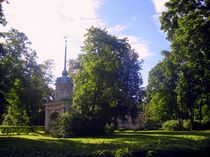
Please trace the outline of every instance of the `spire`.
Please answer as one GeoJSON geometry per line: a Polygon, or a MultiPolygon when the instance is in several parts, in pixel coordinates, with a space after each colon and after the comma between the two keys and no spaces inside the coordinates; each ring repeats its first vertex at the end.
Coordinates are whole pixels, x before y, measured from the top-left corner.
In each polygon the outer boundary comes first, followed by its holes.
{"type": "Polygon", "coordinates": [[[65,38],[65,50],[64,63],[64,69],[62,73],[63,76],[67,76],[68,74],[67,70],[66,69],[66,61],[67,47],[67,38],[65,36],[64,40],[65,38]]]}

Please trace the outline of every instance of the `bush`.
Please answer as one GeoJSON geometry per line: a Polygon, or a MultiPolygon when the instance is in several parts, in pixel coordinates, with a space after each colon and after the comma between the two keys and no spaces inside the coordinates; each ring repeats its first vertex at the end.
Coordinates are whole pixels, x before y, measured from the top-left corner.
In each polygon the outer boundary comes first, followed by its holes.
{"type": "Polygon", "coordinates": [[[89,136],[97,136],[101,135],[110,134],[114,132],[114,125],[111,123],[104,123],[106,122],[101,119],[100,120],[100,116],[95,115],[91,117],[91,116],[82,115],[77,113],[68,113],[61,115],[56,121],[50,124],[49,131],[50,135],[54,137],[62,137],[89,136]]]}
{"type": "Polygon", "coordinates": [[[87,121],[86,117],[83,116],[78,114],[70,113],[63,113],[65,114],[61,114],[56,121],[52,122],[51,123],[49,128],[49,132],[52,137],[58,137],[56,138],[65,137],[84,136],[87,134],[87,129],[86,124],[87,126],[87,121]]]}
{"type": "Polygon", "coordinates": [[[22,134],[29,134],[31,132],[38,130],[44,130],[44,126],[31,126],[33,127],[27,126],[0,126],[0,133],[8,135],[9,134],[19,134],[17,135],[22,134]]]}
{"type": "Polygon", "coordinates": [[[210,121],[202,121],[202,127],[204,130],[209,129],[210,129],[210,121]]]}
{"type": "Polygon", "coordinates": [[[178,121],[176,120],[169,120],[171,121],[166,121],[164,124],[163,122],[162,129],[170,131],[173,131],[180,130],[180,126],[178,121]]]}
{"type": "Polygon", "coordinates": [[[195,119],[194,124],[192,128],[194,130],[202,130],[202,125],[197,119],[196,121],[195,119]]]}
{"type": "Polygon", "coordinates": [[[184,130],[192,130],[192,125],[190,120],[183,120],[183,125],[182,123],[184,130]]]}
{"type": "Polygon", "coordinates": [[[114,124],[113,123],[109,124],[107,123],[105,127],[106,134],[108,135],[113,133],[115,129],[114,124]]]}
{"type": "Polygon", "coordinates": [[[210,129],[210,122],[208,121],[204,121],[202,120],[200,125],[200,121],[196,120],[194,122],[193,128],[190,120],[183,120],[183,126],[184,130],[205,130],[210,129]]]}
{"type": "Polygon", "coordinates": [[[0,131],[2,134],[6,134],[6,135],[14,133],[19,134],[29,134],[27,133],[31,132],[31,128],[28,126],[2,126],[0,127],[0,131]]]}
{"type": "Polygon", "coordinates": [[[50,135],[53,137],[68,137],[72,136],[71,130],[73,130],[69,127],[71,127],[72,117],[72,115],[67,113],[61,115],[57,118],[58,119],[50,123],[49,130],[50,135]]]}
{"type": "Polygon", "coordinates": [[[26,112],[26,111],[21,110],[18,112],[15,111],[17,110],[14,110],[12,106],[10,106],[7,108],[7,112],[4,115],[3,125],[10,126],[25,126],[29,125],[29,117],[26,112]]]}
{"type": "Polygon", "coordinates": [[[145,128],[149,130],[156,130],[161,128],[161,126],[160,121],[151,119],[147,119],[146,121],[145,128]]]}

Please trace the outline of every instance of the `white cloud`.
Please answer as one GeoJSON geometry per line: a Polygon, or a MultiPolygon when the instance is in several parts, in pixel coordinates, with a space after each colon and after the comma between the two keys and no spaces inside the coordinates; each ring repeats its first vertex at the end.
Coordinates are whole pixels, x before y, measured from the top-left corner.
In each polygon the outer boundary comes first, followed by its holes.
{"type": "Polygon", "coordinates": [[[160,18],[160,14],[155,14],[151,17],[153,22],[160,28],[161,26],[159,16],[160,18]]]}
{"type": "Polygon", "coordinates": [[[128,38],[128,42],[131,46],[138,54],[140,59],[144,59],[148,57],[153,55],[153,54],[150,49],[149,47],[149,43],[145,40],[139,37],[131,35],[126,35],[119,37],[122,38],[126,37],[128,38]]]}
{"type": "Polygon", "coordinates": [[[142,38],[132,35],[123,35],[123,31],[127,28],[127,26],[118,24],[112,27],[109,27],[108,30],[109,33],[117,35],[118,37],[122,39],[123,38],[127,38],[128,40],[128,42],[131,46],[138,54],[140,59],[144,59],[148,57],[153,55],[153,54],[150,49],[149,46],[149,42],[148,42],[142,38]]]}
{"type": "Polygon", "coordinates": [[[36,49],[36,50],[41,61],[48,59],[54,59],[55,61],[56,70],[55,75],[60,75],[63,67],[64,46],[64,42],[63,38],[67,35],[69,40],[68,49],[68,58],[75,58],[80,52],[80,47],[82,43],[86,29],[92,26],[103,26],[105,25],[97,13],[97,11],[101,6],[103,4],[103,0],[39,0],[22,0],[18,1],[11,1],[9,5],[4,4],[5,15],[7,19],[8,23],[7,27],[13,27],[19,30],[24,32],[29,38],[29,40],[33,43],[32,48],[36,49]]]}
{"type": "MultiPolygon", "coordinates": [[[[103,21],[98,13],[98,9],[104,4],[104,0],[21,0],[17,1],[11,1],[10,4],[4,4],[5,15],[8,22],[7,27],[13,27],[25,33],[29,38],[32,43],[32,48],[36,50],[41,61],[48,59],[55,59],[55,76],[60,76],[63,69],[64,45],[64,36],[68,36],[68,58],[76,58],[80,52],[80,48],[84,39],[84,34],[86,33],[86,29],[92,26],[109,27],[109,25],[103,21]]],[[[151,51],[150,51],[148,42],[140,38],[135,36],[127,35],[129,42],[134,49],[138,52],[140,58],[145,58],[152,55],[151,51]]],[[[109,32],[116,34],[123,34],[123,30],[124,32],[127,27],[126,25],[116,24],[115,26],[108,28],[109,32]]],[[[138,20],[135,16],[133,20],[138,20]]]]}
{"type": "Polygon", "coordinates": [[[169,1],[170,0],[152,0],[153,3],[155,8],[156,13],[159,14],[166,10],[165,3],[169,1]]]}
{"type": "Polygon", "coordinates": [[[109,27],[108,30],[110,33],[118,33],[124,31],[127,27],[128,26],[118,24],[112,27],[109,27]]]}
{"type": "Polygon", "coordinates": [[[161,24],[160,23],[159,18],[162,12],[167,10],[166,6],[165,8],[165,3],[169,1],[170,0],[152,0],[153,4],[155,8],[155,12],[156,12],[152,17],[153,20],[156,25],[160,28],[161,24]]]}

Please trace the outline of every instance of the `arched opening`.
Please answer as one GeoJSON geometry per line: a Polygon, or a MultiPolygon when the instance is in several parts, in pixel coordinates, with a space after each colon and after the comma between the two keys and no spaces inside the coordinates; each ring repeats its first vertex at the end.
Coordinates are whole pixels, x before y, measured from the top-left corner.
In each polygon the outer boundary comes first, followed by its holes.
{"type": "Polygon", "coordinates": [[[60,115],[60,113],[58,112],[54,112],[50,114],[49,119],[49,123],[51,123],[57,120],[60,115]]]}

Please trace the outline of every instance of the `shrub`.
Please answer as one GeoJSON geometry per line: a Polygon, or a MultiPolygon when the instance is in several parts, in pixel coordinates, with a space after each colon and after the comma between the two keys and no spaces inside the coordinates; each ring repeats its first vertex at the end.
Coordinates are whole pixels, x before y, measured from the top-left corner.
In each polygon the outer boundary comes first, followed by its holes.
{"type": "Polygon", "coordinates": [[[95,115],[91,117],[91,116],[82,115],[77,113],[68,113],[61,115],[56,121],[50,124],[49,132],[51,136],[56,137],[65,137],[84,136],[95,136],[107,134],[110,134],[114,132],[114,125],[111,123],[107,123],[101,119],[100,120],[100,116],[95,115]]]}
{"type": "Polygon", "coordinates": [[[75,113],[72,117],[71,122],[71,129],[70,131],[72,132],[72,136],[86,136],[90,133],[87,132],[89,132],[89,128],[88,126],[92,124],[88,124],[89,122],[87,121],[89,121],[87,117],[82,115],[78,114],[75,113]]]}
{"type": "Polygon", "coordinates": [[[192,125],[190,120],[183,120],[183,125],[182,123],[184,130],[192,130],[192,125]]]}
{"type": "Polygon", "coordinates": [[[196,120],[194,122],[193,128],[190,120],[183,120],[183,126],[184,130],[203,130],[210,129],[210,122],[208,121],[204,121],[202,120],[200,125],[200,121],[196,120]]]}
{"type": "Polygon", "coordinates": [[[196,120],[195,119],[193,127],[190,120],[183,120],[183,126],[184,130],[203,130],[210,129],[210,121],[206,121],[202,120],[200,124],[200,121],[196,120]]]}
{"type": "Polygon", "coordinates": [[[168,120],[170,121],[166,121],[164,124],[163,122],[162,129],[170,131],[180,130],[180,126],[178,121],[176,120],[168,120]]]}
{"type": "Polygon", "coordinates": [[[210,121],[202,121],[202,128],[205,129],[210,129],[210,121]]]}
{"type": "Polygon", "coordinates": [[[72,117],[71,128],[73,129],[71,130],[74,136],[97,136],[101,135],[110,134],[114,132],[114,126],[112,123],[108,123],[99,115],[94,115],[90,116],[78,114],[75,113],[72,117]]]}
{"type": "Polygon", "coordinates": [[[12,106],[10,106],[7,108],[7,112],[4,115],[3,125],[12,126],[25,126],[29,125],[29,117],[26,112],[27,111],[21,110],[18,112],[15,111],[17,110],[14,110],[12,106]]]}
{"type": "Polygon", "coordinates": [[[195,119],[194,124],[192,129],[195,130],[202,130],[202,126],[198,120],[196,120],[195,119]]]}
{"type": "Polygon", "coordinates": [[[113,123],[109,124],[107,123],[105,127],[106,134],[112,134],[114,132],[115,128],[113,123]]]}
{"type": "Polygon", "coordinates": [[[7,135],[12,133],[21,134],[29,134],[27,133],[31,132],[31,128],[28,126],[2,126],[4,127],[0,127],[0,131],[2,134],[6,134],[7,135]]]}
{"type": "Polygon", "coordinates": [[[196,120],[194,122],[193,128],[191,129],[196,130],[205,130],[210,129],[210,121],[208,121],[202,120],[200,124],[200,121],[196,120]]]}
{"type": "Polygon", "coordinates": [[[161,128],[161,126],[160,121],[151,119],[147,119],[146,121],[145,128],[149,130],[156,130],[161,128]]]}
{"type": "Polygon", "coordinates": [[[89,122],[90,120],[85,116],[79,114],[73,113],[66,113],[60,115],[57,120],[51,123],[49,128],[49,132],[52,137],[67,137],[82,136],[86,136],[90,134],[89,132],[91,123],[89,122]]]}
{"type": "Polygon", "coordinates": [[[53,137],[70,137],[72,135],[71,130],[73,130],[69,127],[71,127],[72,118],[71,114],[66,113],[61,115],[57,118],[58,119],[50,123],[49,130],[50,135],[53,137]]]}

